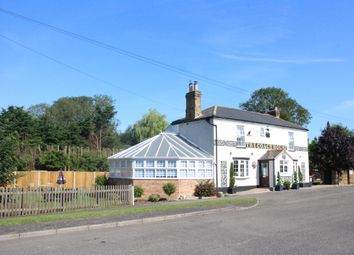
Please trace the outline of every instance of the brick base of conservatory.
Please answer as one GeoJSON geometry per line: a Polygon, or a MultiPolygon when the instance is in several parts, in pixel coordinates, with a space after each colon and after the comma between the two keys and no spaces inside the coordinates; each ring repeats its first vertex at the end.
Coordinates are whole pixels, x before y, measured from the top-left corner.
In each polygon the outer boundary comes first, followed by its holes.
{"type": "Polygon", "coordinates": [[[131,184],[135,186],[137,185],[143,187],[144,191],[143,199],[147,199],[151,194],[159,194],[163,199],[168,197],[164,192],[162,187],[167,183],[174,183],[176,186],[176,191],[172,196],[171,194],[171,199],[175,200],[180,199],[184,199],[193,197],[194,190],[196,185],[202,181],[199,179],[180,179],[176,180],[170,179],[143,179],[145,180],[137,179],[138,180],[130,179],[119,179],[113,178],[109,180],[111,185],[129,185],[131,184]]]}

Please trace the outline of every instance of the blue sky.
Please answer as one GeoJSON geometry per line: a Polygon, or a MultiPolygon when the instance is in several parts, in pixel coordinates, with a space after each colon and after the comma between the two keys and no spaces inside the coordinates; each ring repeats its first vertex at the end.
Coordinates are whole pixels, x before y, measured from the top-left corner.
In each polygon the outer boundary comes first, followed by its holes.
{"type": "Polygon", "coordinates": [[[35,1],[18,0],[6,1],[0,0],[0,7],[131,52],[213,79],[218,82],[198,78],[192,75],[183,75],[120,54],[116,52],[69,37],[33,23],[0,12],[0,109],[13,105],[28,107],[40,103],[51,103],[60,97],[103,94],[113,96],[118,112],[119,130],[123,131],[128,125],[132,124],[151,108],[155,108],[166,116],[171,121],[183,117],[185,109],[185,95],[189,80],[198,80],[203,94],[202,103],[203,108],[215,105],[238,107],[240,103],[246,101],[254,90],[269,86],[281,87],[312,113],[313,117],[309,126],[310,138],[318,136],[328,121],[342,124],[354,130],[354,1],[230,1],[203,1],[199,0],[181,1],[35,1]],[[81,73],[21,47],[5,39],[2,35],[85,73],[81,73]]]}

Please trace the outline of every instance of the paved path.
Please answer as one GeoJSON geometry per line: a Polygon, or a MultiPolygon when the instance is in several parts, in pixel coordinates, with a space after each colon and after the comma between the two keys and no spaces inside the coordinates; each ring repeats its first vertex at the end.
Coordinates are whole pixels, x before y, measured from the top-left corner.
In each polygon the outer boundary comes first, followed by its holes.
{"type": "Polygon", "coordinates": [[[52,236],[19,240],[13,240],[1,243],[0,253],[9,255],[14,254],[54,254],[78,255],[86,254],[211,254],[354,254],[354,186],[349,187],[338,187],[307,189],[296,191],[272,192],[253,195],[261,200],[260,205],[252,209],[240,211],[232,211],[201,216],[194,216],[170,221],[109,229],[75,233],[69,233],[52,236]]]}

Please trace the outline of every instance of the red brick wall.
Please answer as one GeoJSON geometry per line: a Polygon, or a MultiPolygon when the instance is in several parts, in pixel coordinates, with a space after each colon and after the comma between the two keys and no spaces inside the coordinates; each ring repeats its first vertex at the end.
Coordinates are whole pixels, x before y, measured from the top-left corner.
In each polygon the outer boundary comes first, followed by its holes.
{"type": "Polygon", "coordinates": [[[193,197],[194,190],[196,185],[201,182],[201,180],[193,179],[186,180],[182,179],[178,180],[174,179],[152,179],[142,180],[144,179],[139,180],[117,179],[111,179],[111,184],[122,185],[126,185],[131,184],[141,186],[144,190],[144,194],[142,198],[146,199],[152,194],[159,194],[163,199],[168,197],[164,192],[162,188],[164,184],[169,183],[174,183],[176,186],[176,191],[171,197],[172,201],[173,200],[188,198],[193,197]]]}

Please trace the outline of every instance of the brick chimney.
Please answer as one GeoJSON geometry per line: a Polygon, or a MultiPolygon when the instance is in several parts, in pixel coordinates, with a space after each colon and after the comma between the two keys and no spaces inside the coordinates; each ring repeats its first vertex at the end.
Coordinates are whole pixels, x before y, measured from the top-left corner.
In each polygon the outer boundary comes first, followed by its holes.
{"type": "Polygon", "coordinates": [[[188,120],[192,120],[200,116],[201,116],[201,93],[198,89],[198,82],[196,81],[194,81],[194,85],[191,81],[189,84],[189,91],[186,95],[186,119],[188,120]]]}
{"type": "Polygon", "coordinates": [[[279,119],[280,117],[280,109],[279,111],[278,107],[269,107],[269,109],[268,114],[269,114],[279,119]]]}

